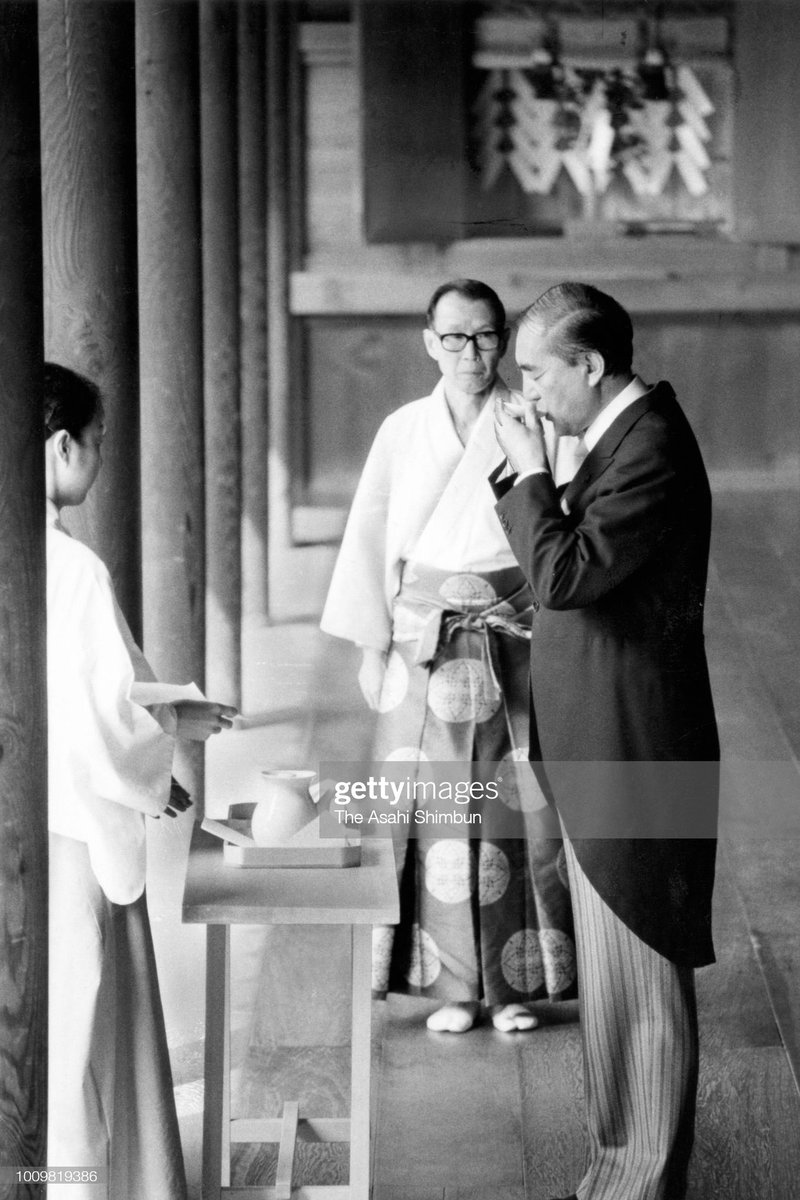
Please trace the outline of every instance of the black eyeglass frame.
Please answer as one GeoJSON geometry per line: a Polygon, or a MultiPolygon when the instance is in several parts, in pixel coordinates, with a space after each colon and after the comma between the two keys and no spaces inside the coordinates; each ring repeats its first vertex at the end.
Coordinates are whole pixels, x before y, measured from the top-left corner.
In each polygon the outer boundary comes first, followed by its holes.
{"type": "Polygon", "coordinates": [[[480,331],[473,335],[457,332],[448,332],[441,334],[433,328],[429,329],[439,340],[444,350],[453,353],[458,353],[464,350],[468,342],[474,343],[476,351],[491,351],[499,348],[502,343],[505,331],[490,330],[480,331]],[[456,347],[449,346],[444,343],[446,338],[455,338],[462,339],[461,344],[456,347]],[[496,339],[493,345],[481,345],[479,339],[487,338],[496,339]]]}

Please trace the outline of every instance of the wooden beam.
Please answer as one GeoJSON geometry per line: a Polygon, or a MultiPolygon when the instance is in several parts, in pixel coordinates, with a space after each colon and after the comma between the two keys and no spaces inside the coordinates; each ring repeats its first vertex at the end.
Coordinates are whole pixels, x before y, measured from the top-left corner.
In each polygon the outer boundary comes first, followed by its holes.
{"type": "Polygon", "coordinates": [[[239,29],[238,38],[240,251],[241,421],[246,434],[242,443],[242,617],[252,621],[265,621],[268,611],[268,464],[269,448],[266,265],[267,192],[265,63],[266,47],[265,6],[257,0],[243,0],[239,5],[239,29]]]}
{"type": "MultiPolygon", "coordinates": [[[[776,274],[678,279],[593,276],[590,281],[596,286],[611,293],[633,313],[754,312],[785,312],[800,309],[800,272],[781,272],[776,274]]],[[[377,316],[421,316],[432,292],[442,277],[409,273],[401,277],[397,273],[353,274],[317,272],[294,272],[291,278],[290,304],[294,316],[332,316],[350,314],[377,316]]],[[[520,311],[546,289],[564,278],[564,271],[548,273],[518,269],[512,275],[490,281],[498,287],[510,314],[520,311]]]]}
{"type": "Polygon", "coordinates": [[[128,0],[111,5],[89,0],[41,0],[39,7],[41,81],[45,315],[45,356],[90,377],[100,387],[104,400],[108,432],[104,446],[104,469],[84,505],[69,512],[67,523],[76,535],[91,545],[111,569],[119,602],[136,637],[141,639],[141,571],[139,461],[138,313],[137,308],[134,5],[128,0]]]}
{"type": "Polygon", "coordinates": [[[45,664],[45,556],[42,379],[43,335],[37,8],[24,1],[0,3],[0,263],[0,418],[0,731],[0,993],[3,999],[0,1026],[0,1163],[2,1195],[21,1199],[40,1195],[39,1183],[15,1183],[11,1168],[37,1168],[46,1163],[47,1082],[47,796],[45,664]]]}
{"type": "Polygon", "coordinates": [[[239,394],[239,212],[237,136],[237,9],[232,0],[200,0],[202,216],[206,563],[206,678],[209,694],[222,701],[241,707],[241,472],[239,394]]]}
{"type": "MultiPolygon", "coordinates": [[[[198,13],[196,0],[165,4],[158,0],[138,0],[136,14],[138,187],[144,615],[144,648],[160,678],[203,685],[205,652],[205,582],[204,543],[202,291],[199,171],[198,13]]],[[[177,774],[194,795],[197,814],[202,815],[203,754],[201,748],[178,752],[177,774]]]]}

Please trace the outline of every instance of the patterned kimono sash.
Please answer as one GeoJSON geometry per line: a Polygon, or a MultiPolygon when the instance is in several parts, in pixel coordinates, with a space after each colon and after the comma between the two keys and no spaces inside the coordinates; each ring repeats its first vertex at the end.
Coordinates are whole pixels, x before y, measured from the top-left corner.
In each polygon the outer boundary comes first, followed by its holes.
{"type": "MultiPolygon", "coordinates": [[[[393,638],[380,705],[375,758],[382,761],[465,762],[506,780],[498,804],[519,816],[524,809],[528,825],[551,816],[527,762],[529,643],[533,598],[517,566],[490,572],[455,573],[407,562],[393,613],[393,638]]],[[[488,1004],[574,994],[575,970],[571,915],[560,839],[553,819],[554,836],[493,836],[490,825],[473,826],[462,839],[422,833],[398,848],[401,889],[401,921],[398,929],[376,928],[374,943],[374,987],[378,996],[391,989],[450,1000],[482,1000],[488,1004]]]]}
{"type": "Polygon", "coordinates": [[[381,707],[384,718],[379,729],[381,749],[397,757],[398,745],[388,746],[387,738],[401,735],[406,748],[416,747],[421,757],[451,759],[496,758],[516,749],[522,758],[526,753],[528,644],[533,608],[531,594],[519,568],[513,567],[485,573],[455,573],[408,562],[403,569],[402,585],[393,610],[393,643],[381,707]],[[476,736],[483,748],[472,745],[476,736]]]}

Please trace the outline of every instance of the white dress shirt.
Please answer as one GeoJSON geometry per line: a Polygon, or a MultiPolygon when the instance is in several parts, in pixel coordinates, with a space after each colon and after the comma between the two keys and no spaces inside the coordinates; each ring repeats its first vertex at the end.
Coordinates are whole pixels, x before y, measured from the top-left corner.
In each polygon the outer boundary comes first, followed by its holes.
{"type": "Polygon", "coordinates": [[[586,448],[587,455],[596,446],[602,436],[610,427],[614,421],[623,411],[647,392],[650,388],[635,374],[630,383],[607,404],[600,412],[584,433],[582,439],[586,448]]]}

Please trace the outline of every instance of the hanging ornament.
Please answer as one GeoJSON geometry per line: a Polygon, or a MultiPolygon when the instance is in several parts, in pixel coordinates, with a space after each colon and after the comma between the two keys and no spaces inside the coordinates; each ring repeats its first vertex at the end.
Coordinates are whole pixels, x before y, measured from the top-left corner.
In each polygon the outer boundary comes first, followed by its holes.
{"type": "Polygon", "coordinates": [[[509,156],[509,163],[523,189],[528,193],[547,194],[551,191],[561,167],[561,158],[555,144],[557,136],[553,121],[558,105],[555,99],[539,97],[525,72],[513,72],[510,83],[516,93],[510,107],[517,124],[508,132],[514,147],[509,156]]]}
{"type": "Polygon", "coordinates": [[[514,147],[507,133],[515,121],[509,105],[515,94],[508,84],[509,72],[494,69],[489,74],[472,107],[475,120],[474,128],[478,144],[477,156],[481,170],[482,188],[487,191],[493,186],[507,164],[507,154],[514,147]]]}
{"type": "Polygon", "coordinates": [[[565,65],[561,60],[557,27],[551,25],[523,68],[491,69],[472,107],[483,189],[492,189],[506,166],[527,194],[550,194],[563,167],[592,212],[594,199],[607,192],[616,176],[622,175],[639,198],[657,197],[665,192],[674,167],[685,189],[694,197],[708,193],[712,162],[707,148],[712,136],[706,121],[715,109],[691,67],[672,65],[662,46],[657,21],[642,24],[640,59],[634,71],[620,66],[606,70],[565,65]]]}
{"type": "Polygon", "coordinates": [[[673,158],[670,146],[672,135],[669,119],[672,108],[671,102],[667,100],[653,100],[644,102],[643,108],[631,115],[631,125],[641,138],[642,152],[636,156],[630,156],[621,169],[634,192],[639,197],[654,197],[663,193],[672,170],[673,158]]]}
{"type": "Polygon", "coordinates": [[[676,92],[679,97],[676,104],[675,142],[673,155],[675,164],[687,189],[692,196],[698,197],[706,194],[709,190],[708,173],[712,164],[705,145],[712,137],[705,118],[714,113],[714,107],[692,69],[683,64],[676,70],[676,92]]]}
{"type": "Polygon", "coordinates": [[[579,193],[586,198],[595,196],[598,181],[604,183],[607,169],[607,148],[609,120],[601,76],[597,76],[583,102],[580,115],[580,126],[571,148],[562,152],[562,161],[579,193]],[[593,158],[589,151],[595,138],[593,158]]]}

